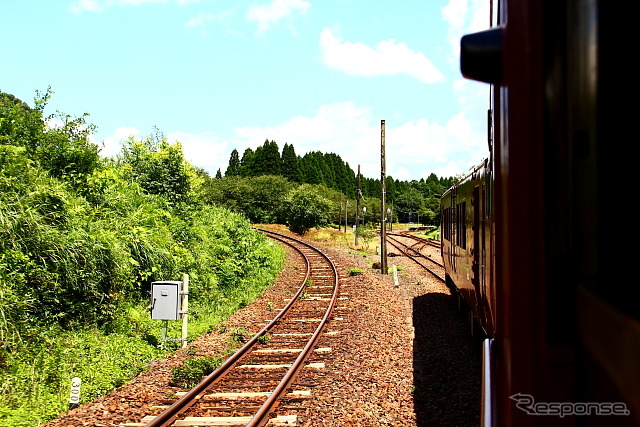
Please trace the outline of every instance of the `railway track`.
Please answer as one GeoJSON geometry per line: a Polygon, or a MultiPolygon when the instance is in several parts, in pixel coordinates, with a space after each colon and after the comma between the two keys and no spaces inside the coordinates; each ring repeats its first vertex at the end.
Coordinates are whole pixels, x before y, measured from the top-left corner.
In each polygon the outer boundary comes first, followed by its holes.
{"type": "Polygon", "coordinates": [[[444,274],[445,275],[443,264],[424,254],[424,251],[427,246],[440,247],[431,243],[431,239],[427,239],[416,236],[409,233],[387,233],[387,242],[411,259],[440,281],[445,284],[444,274]],[[409,242],[405,241],[409,238],[409,242]]]}
{"type": "Polygon", "coordinates": [[[441,241],[430,238],[426,238],[422,237],[416,235],[411,232],[406,231],[402,231],[397,233],[386,233],[392,235],[406,237],[416,241],[416,242],[413,246],[417,247],[421,249],[427,246],[431,246],[440,249],[441,247],[441,241]]]}
{"type": "Polygon", "coordinates": [[[316,348],[317,342],[330,319],[338,298],[339,286],[338,273],[334,264],[327,256],[312,246],[290,236],[266,230],[259,230],[272,238],[289,246],[299,253],[304,262],[300,269],[300,281],[294,294],[282,303],[284,307],[274,310],[278,313],[273,319],[265,320],[265,326],[231,356],[217,369],[206,377],[195,387],[181,396],[157,416],[150,415],[143,418],[140,423],[122,424],[129,427],[138,426],[156,427],[163,426],[191,426],[214,425],[235,426],[300,425],[295,409],[304,405],[304,401],[311,398],[311,391],[302,387],[293,387],[295,381],[302,371],[320,370],[325,366],[320,360],[324,353],[330,352],[331,348],[316,348]],[[316,362],[308,363],[312,354],[316,362]]]}

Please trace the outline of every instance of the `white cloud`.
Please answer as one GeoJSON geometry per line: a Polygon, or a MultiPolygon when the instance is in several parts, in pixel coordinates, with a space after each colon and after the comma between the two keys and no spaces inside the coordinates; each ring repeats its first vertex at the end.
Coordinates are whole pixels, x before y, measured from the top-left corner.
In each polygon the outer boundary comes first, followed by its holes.
{"type": "MultiPolygon", "coordinates": [[[[368,108],[359,106],[352,102],[341,102],[319,107],[313,114],[295,116],[278,125],[265,127],[247,126],[235,129],[234,135],[226,137],[210,132],[195,134],[179,131],[167,133],[167,139],[172,142],[179,141],[182,145],[185,158],[195,166],[203,168],[213,177],[219,168],[224,176],[232,150],[236,149],[241,156],[247,148],[255,149],[263,144],[266,139],[276,141],[281,151],[285,143],[292,144],[298,156],[315,151],[338,154],[356,173],[359,164],[363,176],[379,179],[381,170],[380,145],[380,120],[374,117],[368,108]]],[[[478,142],[484,136],[474,128],[463,112],[444,123],[430,122],[426,119],[397,123],[386,120],[386,174],[396,179],[408,181],[427,177],[434,172],[438,177],[453,176],[466,172],[486,155],[478,142]]],[[[100,155],[113,157],[121,150],[121,142],[130,136],[139,136],[138,128],[121,127],[104,140],[104,148],[100,155]]]]}
{"type": "Polygon", "coordinates": [[[103,6],[95,0],[79,0],[69,6],[69,11],[73,13],[78,14],[84,12],[84,11],[98,13],[104,10],[103,6]]]}
{"type": "Polygon", "coordinates": [[[444,76],[423,53],[411,50],[406,44],[392,39],[383,41],[373,48],[362,43],[356,43],[346,42],[334,35],[330,29],[326,28],[321,32],[320,41],[323,62],[329,67],[352,75],[369,76],[385,74],[407,74],[415,77],[425,83],[435,83],[444,80],[444,76]]]}
{"type": "MultiPolygon", "coordinates": [[[[138,6],[151,3],[167,3],[169,0],[100,0],[102,1],[94,0],[78,0],[69,6],[69,11],[75,14],[78,14],[84,12],[89,12],[98,13],[102,12],[106,9],[115,6],[123,7],[124,6],[138,6]]],[[[190,0],[176,0],[177,4],[187,4],[190,0]]]]}
{"type": "Polygon", "coordinates": [[[415,122],[408,122],[387,130],[387,160],[390,164],[388,168],[390,175],[397,179],[414,179],[427,178],[432,172],[441,177],[456,175],[466,170],[486,155],[477,143],[480,137],[464,114],[460,113],[443,124],[437,123],[431,123],[425,119],[421,119],[415,122]],[[410,177],[403,177],[405,171],[410,172],[410,177]]]}
{"type": "MultiPolygon", "coordinates": [[[[320,107],[313,116],[295,116],[279,126],[261,128],[247,126],[236,130],[237,138],[232,139],[229,150],[236,148],[241,156],[246,148],[254,149],[264,143],[265,139],[276,141],[281,149],[285,143],[293,144],[297,154],[301,156],[311,151],[338,154],[356,172],[359,163],[363,176],[374,178],[380,178],[380,120],[373,118],[369,109],[358,106],[351,102],[343,102],[320,107]]],[[[452,176],[466,171],[485,155],[476,142],[482,137],[472,127],[462,112],[444,124],[431,123],[424,119],[398,124],[386,120],[386,174],[400,180],[407,180],[425,178],[434,173],[439,176],[452,176]]]]}
{"type": "Polygon", "coordinates": [[[134,137],[141,132],[136,128],[123,126],[116,129],[112,135],[105,137],[101,143],[99,142],[96,144],[101,148],[100,155],[104,157],[115,157],[120,152],[123,141],[132,136],[134,137]]]}
{"type": "Polygon", "coordinates": [[[212,13],[201,12],[195,17],[190,19],[185,25],[186,27],[191,28],[203,27],[206,23],[214,21],[216,19],[216,15],[212,13]]]}
{"type": "MultiPolygon", "coordinates": [[[[166,136],[167,140],[172,143],[176,142],[180,142],[182,146],[185,158],[193,165],[207,170],[213,177],[219,167],[224,175],[231,150],[228,143],[211,132],[204,132],[199,134],[195,134],[179,131],[167,133],[166,136]]],[[[108,136],[101,142],[93,141],[101,148],[100,155],[103,157],[115,157],[120,151],[122,147],[122,142],[126,140],[130,137],[140,138],[140,131],[134,127],[123,126],[116,129],[112,135],[108,136]]]]}
{"type": "Polygon", "coordinates": [[[483,0],[449,0],[449,3],[443,7],[442,12],[443,18],[448,25],[447,37],[453,56],[457,60],[459,57],[460,39],[465,34],[484,30],[490,28],[489,3],[483,0]]]}
{"type": "Polygon", "coordinates": [[[348,151],[355,153],[365,148],[370,140],[375,137],[375,130],[370,126],[371,119],[369,110],[365,108],[359,108],[350,102],[321,106],[313,117],[295,116],[279,126],[262,128],[249,126],[236,129],[236,133],[243,147],[250,147],[254,149],[264,143],[265,139],[274,140],[278,143],[280,148],[286,143],[293,144],[297,154],[302,155],[311,151],[331,152],[338,154],[348,151]]]}
{"type": "Polygon", "coordinates": [[[269,29],[271,25],[279,23],[284,18],[288,17],[297,11],[300,13],[304,14],[311,5],[308,1],[302,0],[274,0],[267,5],[253,5],[247,10],[246,19],[249,21],[255,21],[258,25],[258,33],[261,33],[269,29]]]}
{"type": "Polygon", "coordinates": [[[178,131],[167,134],[167,139],[171,142],[179,141],[182,146],[185,158],[193,165],[205,169],[213,177],[219,168],[224,176],[232,148],[229,148],[228,142],[210,132],[194,134],[178,131]]]}
{"type": "Polygon", "coordinates": [[[231,30],[228,24],[230,19],[233,17],[234,13],[231,11],[223,11],[218,13],[210,13],[202,12],[187,21],[185,25],[188,31],[196,31],[202,36],[208,35],[207,27],[209,23],[215,22],[222,23],[228,34],[240,35],[237,31],[231,30]]]}
{"type": "Polygon", "coordinates": [[[449,0],[449,3],[443,7],[442,12],[443,18],[448,24],[451,31],[461,31],[464,26],[465,22],[465,17],[467,16],[469,9],[469,0],[449,0]]]}

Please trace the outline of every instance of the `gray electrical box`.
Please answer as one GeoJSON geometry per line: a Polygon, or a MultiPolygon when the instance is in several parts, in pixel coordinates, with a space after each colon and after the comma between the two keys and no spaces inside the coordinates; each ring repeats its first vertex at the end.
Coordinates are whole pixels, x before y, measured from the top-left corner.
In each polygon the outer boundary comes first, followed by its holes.
{"type": "Polygon", "coordinates": [[[158,281],[151,283],[151,318],[161,320],[176,320],[180,319],[181,300],[182,290],[182,281],[158,281]]]}

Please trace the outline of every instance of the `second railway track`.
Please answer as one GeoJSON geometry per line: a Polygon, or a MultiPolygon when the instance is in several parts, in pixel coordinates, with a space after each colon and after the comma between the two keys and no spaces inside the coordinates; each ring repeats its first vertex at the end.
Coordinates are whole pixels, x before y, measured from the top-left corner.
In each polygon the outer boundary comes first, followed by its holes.
{"type": "Polygon", "coordinates": [[[444,274],[444,266],[441,262],[437,261],[430,255],[425,255],[423,251],[427,248],[431,248],[438,247],[431,243],[431,239],[426,239],[415,236],[409,233],[387,233],[387,242],[423,268],[439,281],[445,283],[444,274]]]}

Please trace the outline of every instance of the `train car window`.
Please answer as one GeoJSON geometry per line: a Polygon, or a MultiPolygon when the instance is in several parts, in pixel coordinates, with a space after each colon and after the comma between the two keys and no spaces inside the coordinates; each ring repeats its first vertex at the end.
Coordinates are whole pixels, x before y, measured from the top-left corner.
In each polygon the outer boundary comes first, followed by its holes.
{"type": "Polygon", "coordinates": [[[456,214],[457,218],[456,225],[458,232],[456,236],[456,245],[462,248],[462,249],[466,249],[466,230],[465,226],[466,222],[466,201],[462,201],[464,202],[459,203],[456,208],[457,210],[456,214]]]}
{"type": "Polygon", "coordinates": [[[451,241],[451,208],[445,208],[443,213],[442,214],[444,222],[443,227],[442,234],[445,239],[451,241]]]}

